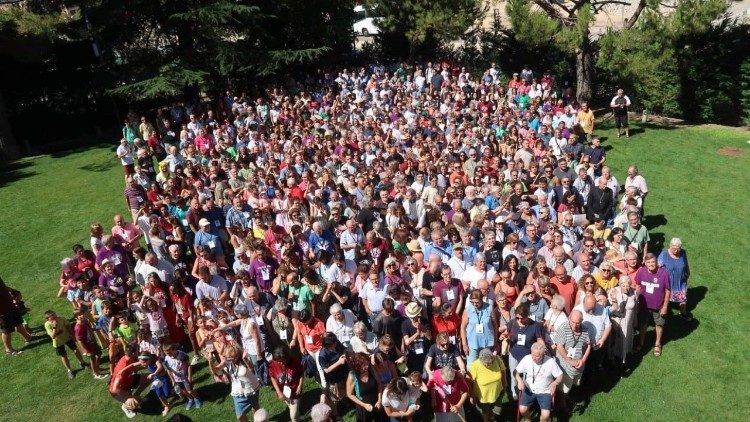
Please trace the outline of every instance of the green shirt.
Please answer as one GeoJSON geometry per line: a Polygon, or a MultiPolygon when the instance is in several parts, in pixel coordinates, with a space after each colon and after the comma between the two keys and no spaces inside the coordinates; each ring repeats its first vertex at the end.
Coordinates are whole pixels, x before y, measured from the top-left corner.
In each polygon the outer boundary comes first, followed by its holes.
{"type": "Polygon", "coordinates": [[[294,300],[292,301],[293,309],[297,311],[300,311],[304,309],[310,310],[311,308],[310,303],[314,297],[314,294],[306,284],[302,284],[298,287],[290,286],[288,291],[294,296],[294,300]]]}
{"type": "Polygon", "coordinates": [[[131,343],[135,336],[137,329],[134,324],[129,324],[125,326],[120,325],[116,327],[114,331],[118,337],[122,338],[126,343],[131,343]]]}
{"type": "Polygon", "coordinates": [[[61,318],[57,318],[57,328],[58,332],[56,337],[52,337],[53,332],[54,330],[52,321],[47,321],[44,323],[44,327],[47,333],[52,339],[52,343],[53,347],[61,346],[65,344],[71,340],[71,329],[69,323],[61,318]]]}
{"type": "Polygon", "coordinates": [[[633,228],[629,224],[624,231],[623,236],[627,240],[632,244],[637,247],[638,254],[643,251],[643,247],[650,239],[647,229],[641,224],[637,230],[633,228]]]}

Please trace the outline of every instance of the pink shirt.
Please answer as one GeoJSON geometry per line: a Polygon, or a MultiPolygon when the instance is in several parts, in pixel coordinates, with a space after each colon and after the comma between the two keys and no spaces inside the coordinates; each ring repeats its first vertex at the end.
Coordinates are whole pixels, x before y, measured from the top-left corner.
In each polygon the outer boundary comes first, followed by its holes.
{"type": "Polygon", "coordinates": [[[121,243],[126,250],[131,251],[138,246],[137,242],[132,244],[128,246],[127,243],[131,241],[135,238],[142,233],[138,227],[131,223],[127,223],[122,226],[114,226],[111,231],[112,235],[121,243]]]}

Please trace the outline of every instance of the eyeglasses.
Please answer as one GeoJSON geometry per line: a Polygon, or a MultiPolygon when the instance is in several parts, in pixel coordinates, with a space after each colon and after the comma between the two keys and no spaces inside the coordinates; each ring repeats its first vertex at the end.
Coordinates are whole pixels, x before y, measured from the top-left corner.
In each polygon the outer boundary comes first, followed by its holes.
{"type": "Polygon", "coordinates": [[[583,284],[588,285],[594,285],[594,283],[592,282],[586,282],[583,284]]]}

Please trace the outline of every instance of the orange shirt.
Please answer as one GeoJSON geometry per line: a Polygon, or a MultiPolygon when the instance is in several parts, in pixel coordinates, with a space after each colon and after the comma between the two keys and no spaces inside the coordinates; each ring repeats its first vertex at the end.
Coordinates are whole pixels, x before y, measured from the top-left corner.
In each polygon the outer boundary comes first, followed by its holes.
{"type": "Polygon", "coordinates": [[[315,318],[311,329],[310,324],[305,324],[295,318],[294,325],[300,337],[298,340],[310,354],[318,351],[322,348],[322,338],[325,333],[325,324],[320,320],[315,318]]]}
{"type": "Polygon", "coordinates": [[[432,316],[432,327],[434,335],[445,332],[450,336],[457,336],[458,329],[460,325],[457,315],[453,314],[449,317],[447,319],[443,319],[440,315],[436,314],[432,316]]]}
{"type": "Polygon", "coordinates": [[[566,276],[567,280],[566,283],[562,280],[555,276],[551,278],[550,282],[556,289],[559,295],[565,299],[565,310],[566,314],[570,314],[575,302],[577,294],[577,285],[574,281],[571,276],[566,276]]]}

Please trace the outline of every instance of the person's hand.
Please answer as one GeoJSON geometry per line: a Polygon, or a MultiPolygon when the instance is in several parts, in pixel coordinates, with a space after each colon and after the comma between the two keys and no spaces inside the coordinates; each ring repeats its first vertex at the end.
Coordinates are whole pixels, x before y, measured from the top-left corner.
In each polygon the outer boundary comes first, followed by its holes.
{"type": "Polygon", "coordinates": [[[365,409],[369,412],[372,412],[374,408],[374,406],[370,404],[366,404],[366,405],[365,409]]]}
{"type": "Polygon", "coordinates": [[[526,387],[524,381],[522,380],[520,380],[517,385],[519,390],[521,391],[525,391],[526,387]]]}
{"type": "Polygon", "coordinates": [[[453,413],[459,413],[459,408],[457,406],[453,405],[451,406],[450,407],[450,411],[453,413]]]}
{"type": "Polygon", "coordinates": [[[344,355],[342,354],[339,358],[337,362],[340,364],[344,364],[346,360],[346,355],[344,355]]]}
{"type": "Polygon", "coordinates": [[[382,410],[382,405],[380,401],[378,400],[375,405],[375,408],[380,410],[381,408],[382,410]]]}
{"type": "Polygon", "coordinates": [[[148,376],[147,374],[147,379],[150,380],[152,380],[154,375],[155,374],[149,374],[148,376]]]}
{"type": "Polygon", "coordinates": [[[668,313],[668,308],[665,307],[665,308],[660,309],[659,313],[662,318],[666,317],[668,313]]]}
{"type": "Polygon", "coordinates": [[[558,383],[554,382],[550,384],[550,390],[549,390],[551,395],[554,396],[557,388],[557,384],[558,383]]]}
{"type": "Polygon", "coordinates": [[[603,347],[604,345],[604,341],[602,338],[595,343],[595,349],[599,349],[603,347]]]}
{"type": "Polygon", "coordinates": [[[572,366],[577,369],[579,369],[583,367],[584,361],[581,359],[577,359],[579,360],[575,360],[572,366]]]}
{"type": "Polygon", "coordinates": [[[286,399],[284,395],[279,391],[277,389],[276,394],[277,398],[280,400],[284,401],[286,399]]]}
{"type": "Polygon", "coordinates": [[[466,342],[462,342],[462,347],[465,354],[467,355],[469,354],[469,350],[468,343],[466,342]]]}

